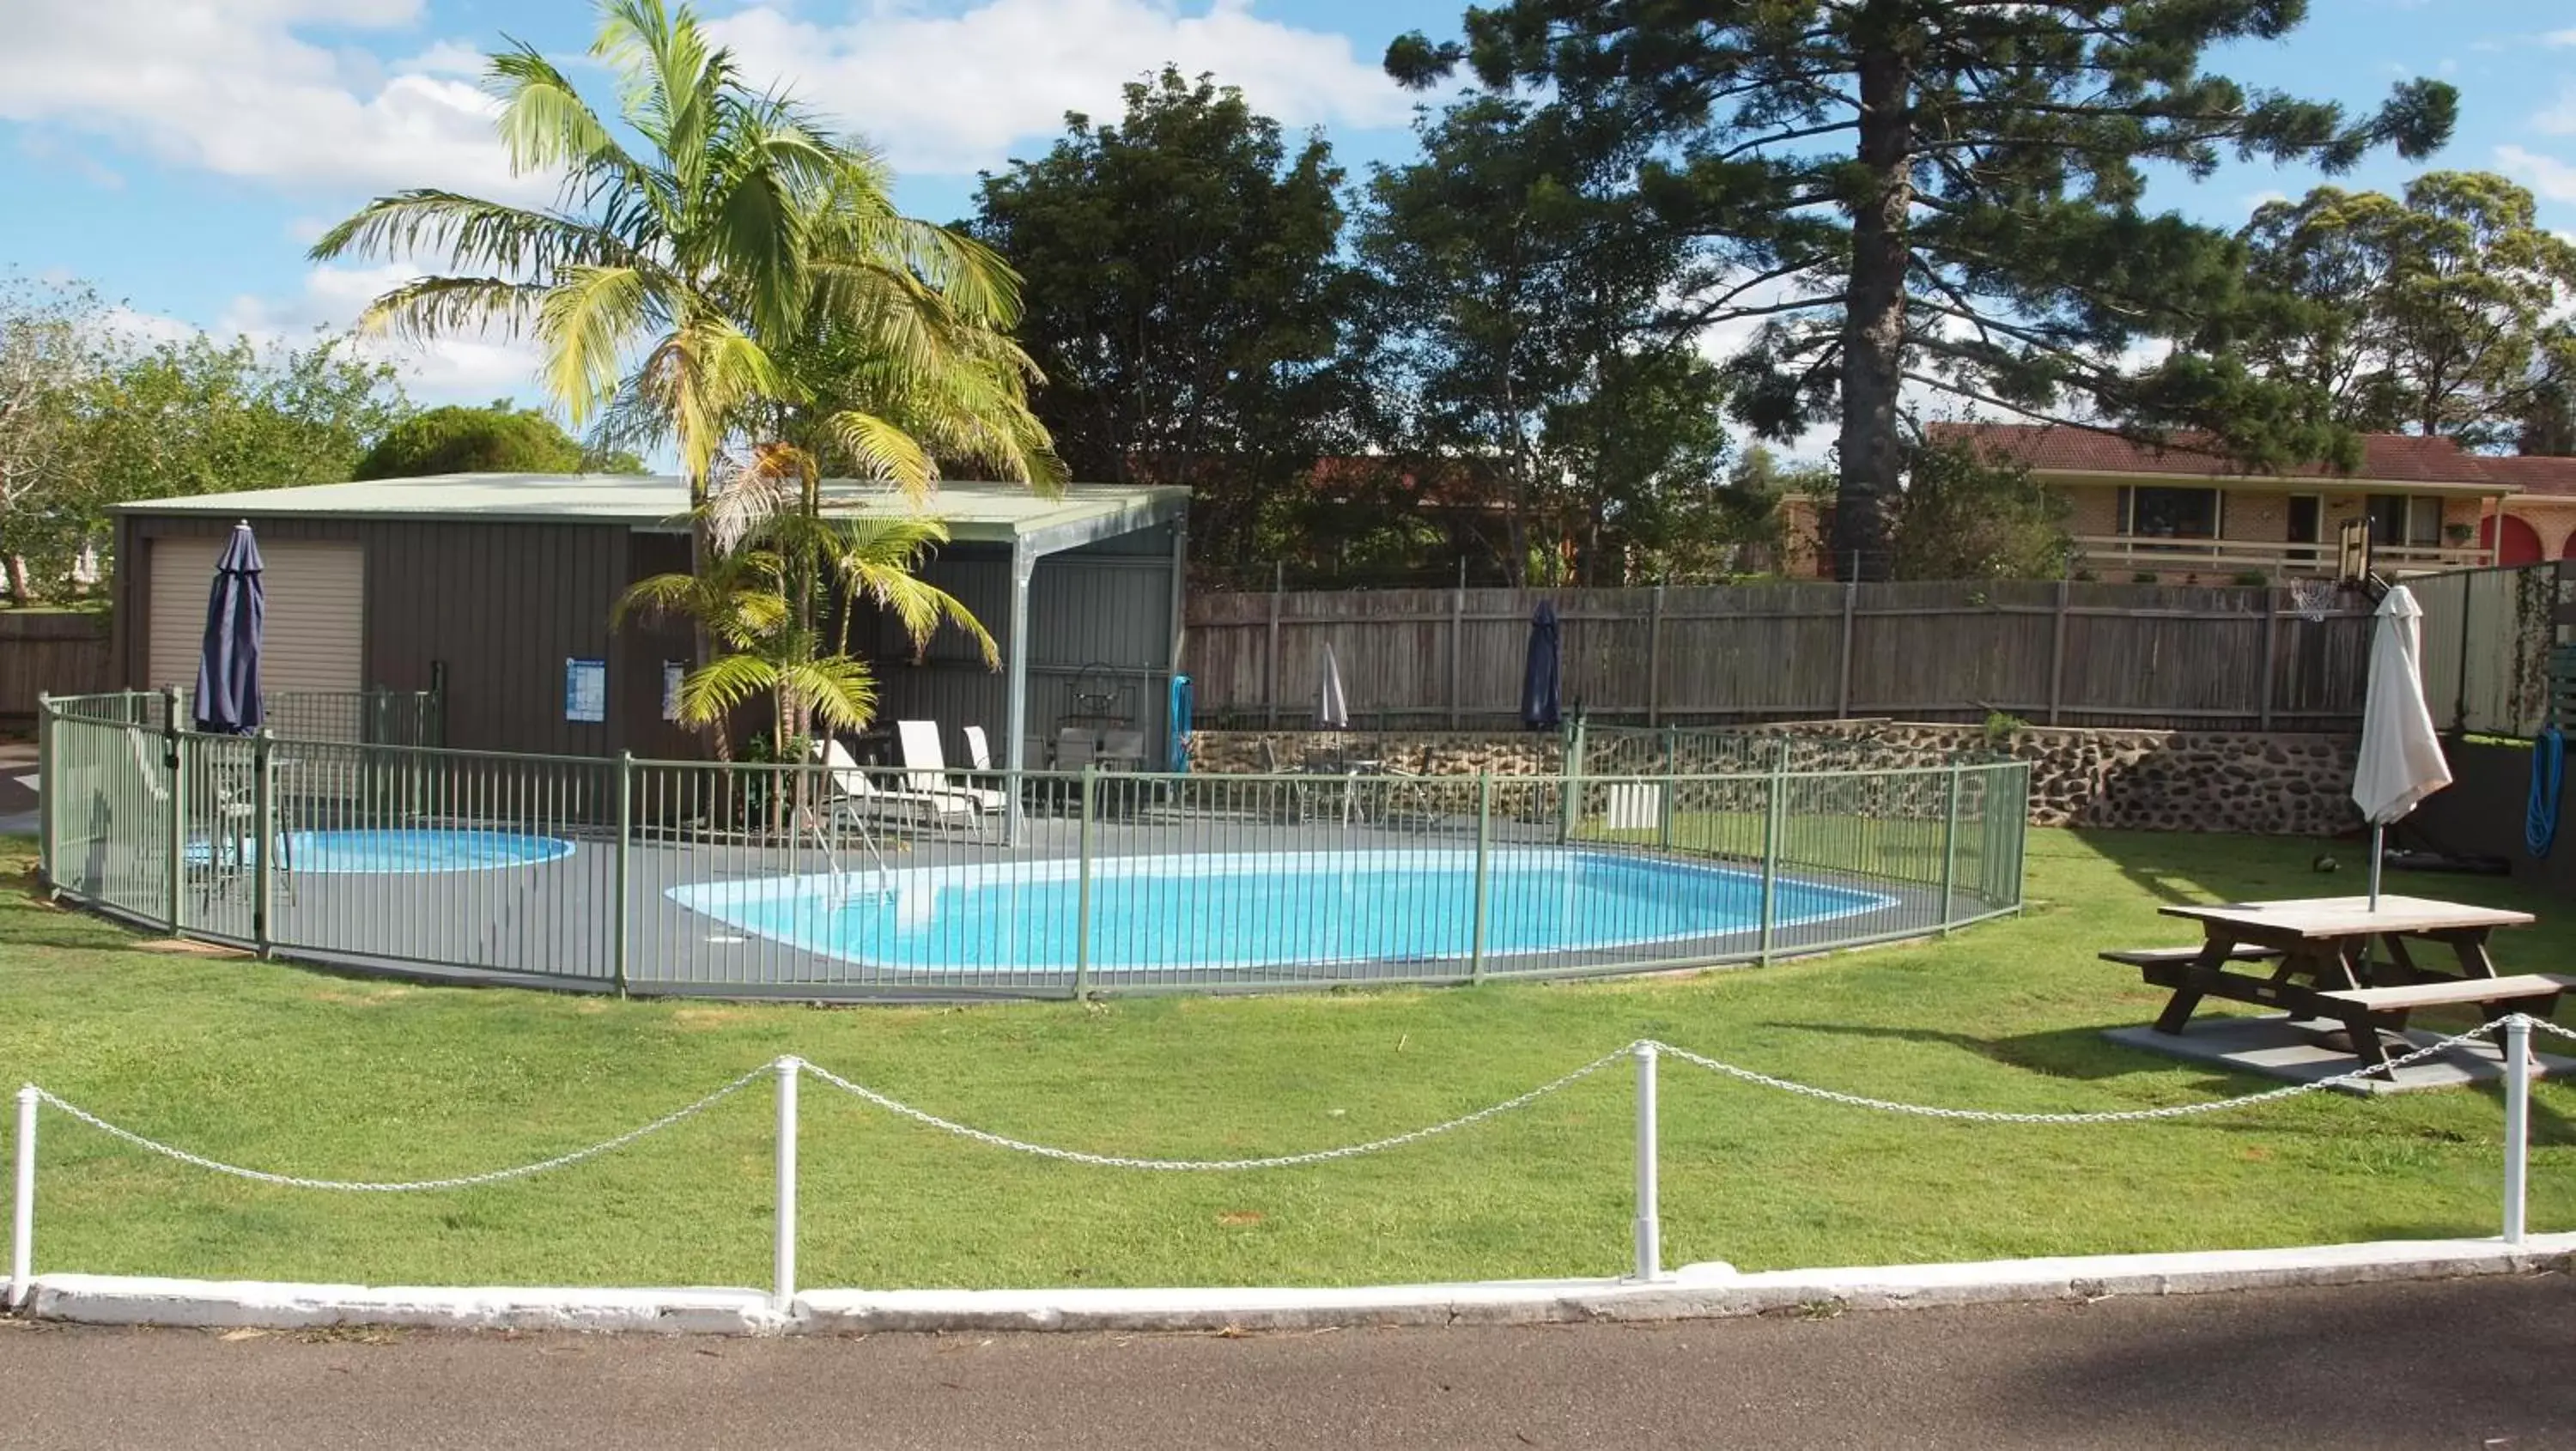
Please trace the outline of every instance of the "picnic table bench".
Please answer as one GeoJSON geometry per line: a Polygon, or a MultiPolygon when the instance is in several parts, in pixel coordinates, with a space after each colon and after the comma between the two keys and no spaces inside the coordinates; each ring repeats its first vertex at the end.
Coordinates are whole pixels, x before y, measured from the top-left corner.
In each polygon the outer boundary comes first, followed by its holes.
{"type": "Polygon", "coordinates": [[[2518,1010],[2548,1015],[2560,994],[2576,987],[2576,976],[2545,974],[2498,975],[2485,945],[2497,927],[2529,925],[2534,919],[2525,912],[2383,895],[2375,908],[2363,897],[2166,906],[2161,913],[2200,923],[2205,939],[2199,946],[2118,949],[2101,953],[2103,959],[2138,967],[2145,981],[2173,992],[2154,1025],[2161,1032],[2180,1035],[2203,1000],[2213,997],[2281,1008],[2295,1017],[2340,1023],[2363,1064],[2385,1073],[2388,1059],[2382,1032],[2403,1032],[2410,1012],[2434,1006],[2474,1006],[2490,1021],[2518,1010]],[[2434,971],[2417,961],[2415,948],[2428,943],[2449,948],[2456,971],[2434,971]]]}

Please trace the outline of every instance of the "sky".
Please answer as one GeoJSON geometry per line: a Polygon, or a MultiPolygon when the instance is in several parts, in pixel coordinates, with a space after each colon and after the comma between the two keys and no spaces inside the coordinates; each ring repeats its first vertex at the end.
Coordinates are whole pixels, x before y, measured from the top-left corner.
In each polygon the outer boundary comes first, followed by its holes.
{"type": "MultiPolygon", "coordinates": [[[[571,62],[595,27],[589,0],[0,0],[0,268],[90,282],[146,334],[205,329],[271,342],[347,325],[370,298],[417,269],[384,263],[309,264],[304,252],[321,230],[373,196],[404,187],[438,186],[541,202],[545,191],[507,173],[477,81],[482,54],[514,38],[571,62]]],[[[776,81],[880,147],[899,173],[898,201],[914,215],[947,222],[970,212],[976,174],[1043,151],[1071,109],[1114,118],[1121,84],[1170,62],[1236,86],[1293,130],[1321,127],[1353,174],[1408,155],[1414,104],[1378,68],[1387,41],[1410,29],[1453,36],[1461,7],[1453,0],[706,0],[699,8],[753,76],[776,81]]],[[[2576,0],[2312,0],[2310,22],[2287,41],[2220,52],[2210,68],[2247,83],[2368,108],[2401,76],[2436,75],[2462,87],[2462,118],[2452,145],[2428,165],[2504,171],[2539,193],[2544,223],[2576,235],[2576,0]]],[[[540,400],[529,352],[503,339],[386,349],[419,401],[540,400]]],[[[2297,193],[2321,179],[2302,170],[2235,164],[2204,183],[2160,177],[2150,201],[2231,226],[2267,197],[2297,193]]],[[[2419,167],[2381,155],[2339,184],[2394,189],[2419,167]]]]}

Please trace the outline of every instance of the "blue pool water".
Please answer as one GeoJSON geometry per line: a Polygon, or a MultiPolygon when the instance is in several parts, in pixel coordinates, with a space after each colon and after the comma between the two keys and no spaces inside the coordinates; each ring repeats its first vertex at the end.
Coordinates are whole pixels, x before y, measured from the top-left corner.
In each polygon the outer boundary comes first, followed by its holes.
{"type": "MultiPolygon", "coordinates": [[[[572,842],[547,836],[482,830],[392,829],[300,831],[287,834],[281,865],[298,873],[369,874],[436,873],[527,866],[559,859],[573,852],[572,842]]],[[[188,858],[200,865],[213,858],[210,844],[201,841],[190,844],[188,858]]],[[[240,842],[246,863],[257,863],[256,843],[240,842]]],[[[236,847],[227,842],[224,855],[228,861],[236,847]]]]}
{"type": "MultiPolygon", "coordinates": [[[[1429,851],[1118,857],[1095,860],[1091,879],[1091,969],[1106,972],[1468,958],[1474,946],[1475,852],[1429,851]]],[[[1074,965],[1081,885],[1075,861],[1019,862],[699,883],[670,889],[672,900],[747,934],[868,967],[926,972],[1069,971],[1074,965]]],[[[1760,921],[1761,877],[1739,869],[1583,851],[1510,850],[1493,853],[1487,874],[1485,952],[1495,958],[1622,948],[1720,937],[1757,929],[1760,921]]],[[[1788,926],[1875,911],[1895,901],[1881,894],[1782,878],[1775,883],[1776,922],[1788,926]]]]}

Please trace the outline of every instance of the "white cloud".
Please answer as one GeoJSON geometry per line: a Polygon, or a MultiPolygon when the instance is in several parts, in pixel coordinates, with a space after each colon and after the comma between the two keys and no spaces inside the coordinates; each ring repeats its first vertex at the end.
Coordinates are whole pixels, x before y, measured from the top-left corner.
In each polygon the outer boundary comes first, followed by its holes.
{"type": "Polygon", "coordinates": [[[2540,38],[2543,44],[2553,46],[2576,46],[2576,29],[2566,29],[2544,34],[2540,38]]]}
{"type": "Polygon", "coordinates": [[[418,54],[396,63],[393,68],[397,73],[453,76],[478,81],[484,73],[487,61],[485,53],[461,42],[442,39],[418,54]]]}
{"type": "Polygon", "coordinates": [[[325,47],[297,34],[301,25],[324,23],[338,29],[396,29],[417,23],[421,0],[10,0],[8,44],[0,47],[0,117],[69,133],[103,135],[174,163],[285,187],[346,191],[438,184],[487,192],[543,193],[542,183],[513,179],[489,124],[493,103],[475,84],[454,75],[462,47],[436,44],[391,73],[363,49],[325,47]]]}
{"type": "Polygon", "coordinates": [[[957,174],[1000,165],[1014,142],[1057,132],[1068,109],[1114,117],[1120,110],[1119,86],[1169,61],[1189,76],[1210,71],[1220,84],[1239,86],[1255,107],[1293,127],[1322,123],[1361,127],[1401,125],[1410,115],[1412,100],[1344,36],[1256,16],[1252,0],[1217,0],[1204,14],[1184,14],[1174,0],[988,0],[958,14],[931,15],[888,4],[851,2],[844,24],[802,18],[783,0],[770,0],[709,23],[710,31],[737,51],[754,81],[782,80],[801,99],[876,142],[899,171],[957,174]]]}
{"type": "Polygon", "coordinates": [[[2539,154],[2517,145],[2505,144],[2496,147],[2493,154],[2502,169],[2524,181],[2539,193],[2554,200],[2576,202],[2576,166],[2549,156],[2539,154]]]}
{"type": "MultiPolygon", "coordinates": [[[[486,402],[498,396],[535,396],[538,354],[527,341],[494,334],[477,337],[455,337],[420,346],[377,337],[360,341],[361,351],[394,365],[417,400],[428,402],[486,402]]],[[[212,329],[218,336],[244,335],[259,343],[309,342],[317,330],[340,332],[350,327],[374,298],[420,274],[416,268],[392,264],[376,266],[320,266],[307,272],[300,291],[284,297],[243,294],[234,298],[212,329]]]]}
{"type": "Polygon", "coordinates": [[[2557,101],[2531,118],[2529,124],[2532,129],[2542,134],[2559,135],[2576,134],[2576,84],[2563,89],[2557,101]]]}

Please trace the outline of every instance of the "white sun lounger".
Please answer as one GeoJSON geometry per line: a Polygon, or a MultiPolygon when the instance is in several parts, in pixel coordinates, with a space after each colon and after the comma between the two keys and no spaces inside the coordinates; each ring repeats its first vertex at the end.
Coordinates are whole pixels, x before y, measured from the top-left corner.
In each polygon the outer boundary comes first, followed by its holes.
{"type": "Polygon", "coordinates": [[[1001,813],[1008,805],[1008,795],[1003,791],[977,787],[948,777],[937,722],[927,720],[896,721],[898,747],[906,769],[905,786],[916,793],[955,795],[969,802],[976,811],[988,814],[1001,813]]]}
{"type": "Polygon", "coordinates": [[[974,824],[974,805],[950,793],[929,793],[878,785],[837,740],[826,738],[814,743],[815,758],[824,766],[830,787],[829,808],[837,814],[881,820],[890,817],[902,817],[926,824],[974,824]]]}

